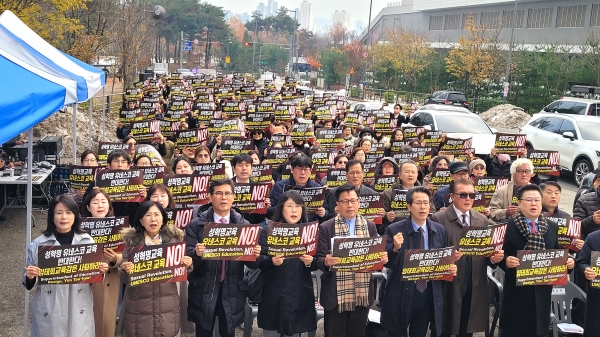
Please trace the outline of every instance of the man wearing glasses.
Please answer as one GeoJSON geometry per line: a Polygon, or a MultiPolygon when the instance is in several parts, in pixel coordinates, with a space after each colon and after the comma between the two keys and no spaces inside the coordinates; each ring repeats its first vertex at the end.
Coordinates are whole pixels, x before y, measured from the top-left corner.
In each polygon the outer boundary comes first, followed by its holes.
{"type": "Polygon", "coordinates": [[[529,184],[533,174],[533,164],[528,158],[519,158],[512,163],[510,169],[512,180],[506,185],[500,188],[495,191],[489,205],[490,213],[490,219],[497,223],[506,221],[507,218],[515,216],[518,212],[516,193],[522,187],[529,184]]]}
{"type": "MultiPolygon", "coordinates": [[[[333,238],[346,236],[359,237],[378,237],[375,224],[358,214],[360,204],[358,190],[354,185],[346,184],[337,188],[334,194],[339,212],[334,218],[326,221],[320,225],[318,235],[318,243],[316,255],[317,267],[324,272],[321,278],[322,288],[320,302],[324,309],[324,337],[339,337],[344,331],[346,337],[364,337],[366,330],[367,317],[372,304],[374,291],[370,273],[333,272],[330,267],[339,263],[339,257],[332,257],[331,250],[333,238]]],[[[387,263],[387,252],[380,257],[383,264],[387,263]]]]}
{"type": "MultiPolygon", "coordinates": [[[[386,250],[390,261],[385,265],[388,269],[388,276],[381,314],[381,324],[388,332],[388,337],[407,336],[407,329],[409,337],[425,337],[430,323],[440,337],[442,330],[442,309],[443,305],[442,286],[443,281],[403,281],[402,276],[404,265],[404,257],[406,249],[430,249],[447,247],[447,237],[445,228],[440,224],[429,219],[431,193],[426,187],[417,186],[407,191],[406,200],[410,216],[404,220],[392,224],[386,228],[387,243],[386,250]]],[[[455,277],[457,269],[455,264],[449,270],[455,277]]]]}
{"type": "MultiPolygon", "coordinates": [[[[362,162],[355,159],[347,161],[345,168],[347,180],[347,183],[357,188],[359,196],[367,194],[373,194],[377,193],[370,186],[363,184],[364,172],[364,167],[362,162]]],[[[336,209],[337,204],[335,195],[337,187],[329,190],[324,204],[325,208],[328,212],[329,218],[332,218],[336,216],[336,209]]],[[[382,207],[378,212],[379,217],[385,215],[385,211],[382,207]]]]}
{"type": "MultiPolygon", "coordinates": [[[[310,179],[313,162],[311,158],[303,154],[293,156],[290,161],[291,171],[291,176],[287,179],[278,181],[273,187],[269,195],[271,207],[270,206],[267,212],[267,218],[271,218],[275,209],[275,206],[283,193],[287,185],[297,189],[317,187],[321,187],[321,185],[315,181],[310,179]]],[[[328,218],[327,217],[328,213],[324,207],[321,207],[316,210],[315,214],[308,214],[308,220],[309,222],[317,220],[321,222],[328,218]]]]}
{"type": "MultiPolygon", "coordinates": [[[[517,257],[517,250],[534,250],[559,249],[557,224],[547,219],[542,213],[542,193],[539,186],[532,184],[521,187],[517,192],[518,209],[515,215],[507,220],[506,236],[503,247],[505,255],[503,260],[497,265],[505,271],[504,292],[501,310],[499,337],[528,337],[547,336],[550,325],[551,297],[553,287],[549,285],[521,286],[516,286],[516,268],[520,263],[517,257]]],[[[569,257],[566,264],[568,269],[572,269],[574,265],[573,259],[569,257]]]]}
{"type": "MultiPolygon", "coordinates": [[[[487,266],[500,262],[503,258],[503,250],[489,258],[464,256],[456,262],[457,268],[457,275],[453,282],[443,282],[443,316],[442,337],[448,337],[453,336],[470,337],[476,332],[486,331],[489,319],[489,289],[487,275],[487,266]]],[[[447,234],[447,246],[458,247],[464,227],[469,226],[486,227],[495,225],[492,221],[478,212],[472,210],[473,204],[476,194],[473,182],[468,178],[451,182],[449,186],[450,197],[452,202],[448,208],[433,215],[432,220],[444,226],[447,234]]]]}
{"type": "MultiPolygon", "coordinates": [[[[207,223],[221,223],[250,224],[243,217],[243,215],[232,208],[234,197],[234,182],[230,179],[217,179],[210,182],[209,191],[211,203],[200,209],[198,216],[186,228],[186,254],[193,258],[193,270],[188,275],[188,319],[196,324],[196,337],[212,337],[215,318],[219,316],[219,334],[223,337],[235,337],[235,328],[242,323],[244,318],[244,307],[246,303],[246,294],[239,289],[238,284],[243,279],[244,265],[254,269],[259,267],[259,262],[245,262],[218,260],[205,260],[201,258],[206,248],[202,243],[204,226],[207,223]]],[[[254,254],[257,258],[260,254],[260,244],[254,247],[254,254]]]]}
{"type": "MultiPolygon", "coordinates": [[[[469,178],[469,168],[466,162],[460,161],[456,161],[449,165],[450,176],[451,180],[455,181],[469,178]]],[[[435,208],[439,211],[445,210],[449,205],[449,201],[448,197],[450,193],[450,190],[448,186],[445,186],[435,192],[434,197],[434,204],[435,208]]]]}

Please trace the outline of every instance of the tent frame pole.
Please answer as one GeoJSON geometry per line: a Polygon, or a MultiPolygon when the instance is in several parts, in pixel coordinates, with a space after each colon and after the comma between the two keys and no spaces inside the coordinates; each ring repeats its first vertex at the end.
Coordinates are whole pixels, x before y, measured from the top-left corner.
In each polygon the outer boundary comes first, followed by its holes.
{"type": "Polygon", "coordinates": [[[105,114],[106,110],[105,109],[106,103],[105,90],[105,86],[103,86],[102,89],[102,131],[102,140],[104,143],[105,139],[105,114]]]}
{"type": "Polygon", "coordinates": [[[76,148],[77,142],[76,136],[77,118],[77,113],[78,103],[74,103],[72,107],[73,114],[72,115],[72,135],[73,139],[72,160],[72,164],[76,166],[77,158],[76,148]]]}
{"type": "MultiPolygon", "coordinates": [[[[27,173],[28,181],[27,179],[26,198],[27,211],[26,226],[26,252],[31,242],[32,222],[32,177],[33,155],[32,157],[33,149],[33,126],[28,131],[28,144],[27,169],[27,173]]],[[[27,337],[29,334],[28,328],[29,324],[29,290],[25,289],[25,302],[24,325],[24,337],[27,337]]]]}
{"type": "Polygon", "coordinates": [[[93,97],[91,97],[88,102],[89,106],[89,124],[88,143],[88,150],[91,150],[92,148],[92,128],[93,108],[93,97]]]}

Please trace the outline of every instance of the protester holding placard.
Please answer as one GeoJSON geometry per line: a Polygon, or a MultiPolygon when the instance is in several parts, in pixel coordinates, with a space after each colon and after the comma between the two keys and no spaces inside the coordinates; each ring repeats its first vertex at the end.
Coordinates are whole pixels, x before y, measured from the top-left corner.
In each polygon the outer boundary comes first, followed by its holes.
{"type": "Polygon", "coordinates": [[[168,187],[163,184],[153,184],[148,190],[147,195],[144,201],[150,200],[160,204],[164,209],[171,208],[176,208],[175,201],[168,187]]]}
{"type": "MultiPolygon", "coordinates": [[[[469,168],[466,162],[460,161],[456,161],[449,165],[450,177],[451,181],[454,181],[464,179],[468,179],[469,175],[469,168]]],[[[445,186],[436,191],[434,195],[434,204],[438,212],[446,209],[449,205],[449,196],[450,190],[448,186],[445,186]]]]}
{"type": "MultiPolygon", "coordinates": [[[[268,230],[264,228],[261,232],[259,241],[261,246],[260,267],[265,276],[262,299],[258,307],[258,327],[263,329],[263,336],[268,337],[290,336],[317,330],[313,284],[311,271],[316,269],[316,264],[313,260],[313,256],[305,254],[298,258],[287,258],[282,255],[270,256],[268,252],[267,234],[268,230]]],[[[303,203],[303,197],[296,191],[285,191],[275,207],[272,221],[290,224],[300,224],[307,223],[307,210],[303,203]]]]}
{"type": "MultiPolygon", "coordinates": [[[[345,331],[345,337],[364,337],[369,309],[373,302],[373,285],[370,272],[338,272],[331,270],[331,266],[338,264],[341,258],[332,256],[332,246],[333,238],[351,236],[361,238],[378,237],[375,224],[358,214],[359,200],[359,192],[355,185],[346,184],[337,188],[335,192],[335,198],[339,212],[335,217],[322,223],[319,228],[316,258],[318,268],[322,270],[321,283],[322,287],[320,302],[324,309],[325,335],[334,337],[339,336],[345,331]]],[[[387,252],[382,254],[381,260],[384,264],[388,262],[387,252]]]]}
{"type": "MultiPolygon", "coordinates": [[[[347,180],[347,184],[354,186],[358,191],[359,196],[376,193],[371,187],[363,183],[364,173],[364,166],[362,162],[357,160],[351,160],[347,162],[345,167],[347,180]]],[[[335,218],[337,211],[336,189],[340,187],[338,187],[328,190],[324,206],[327,211],[328,215],[327,219],[335,218]]],[[[377,210],[377,215],[382,216],[386,213],[382,208],[377,210]]]]}
{"type": "MultiPolygon", "coordinates": [[[[559,249],[558,236],[558,228],[556,223],[547,220],[542,213],[542,196],[541,189],[536,185],[531,184],[522,187],[517,191],[518,207],[517,214],[507,219],[508,224],[503,248],[504,258],[498,265],[505,271],[504,292],[500,317],[500,336],[506,337],[531,336],[545,336],[549,333],[550,322],[552,285],[516,286],[517,273],[515,268],[520,265],[520,260],[516,257],[519,250],[534,250],[559,249]]],[[[567,269],[572,269],[574,265],[573,258],[568,258],[566,263],[567,269]]],[[[520,159],[512,163],[518,165],[520,159]]]]}
{"type": "Polygon", "coordinates": [[[574,205],[573,217],[582,220],[582,238],[584,239],[591,233],[599,229],[600,229],[600,169],[596,169],[592,187],[592,191],[581,195],[574,205]]]}
{"type": "Polygon", "coordinates": [[[378,226],[378,231],[380,235],[384,234],[386,229],[396,218],[396,213],[392,211],[391,204],[393,191],[394,189],[401,190],[408,190],[416,186],[421,186],[417,179],[418,175],[418,165],[413,161],[409,160],[402,163],[399,167],[399,174],[398,178],[392,187],[387,189],[382,192],[383,200],[383,207],[386,212],[386,216],[383,217],[381,226],[378,226]]]}
{"type": "Polygon", "coordinates": [[[354,159],[364,163],[366,159],[366,154],[365,150],[361,147],[358,147],[352,151],[350,155],[349,159],[354,159]]]}
{"type": "Polygon", "coordinates": [[[151,158],[147,155],[138,155],[133,161],[133,165],[137,167],[149,167],[153,166],[151,158]]]}
{"type": "MultiPolygon", "coordinates": [[[[402,221],[391,224],[386,230],[387,243],[386,248],[390,261],[385,265],[389,268],[386,287],[381,314],[381,324],[388,332],[388,337],[401,336],[406,336],[407,328],[411,337],[425,337],[430,323],[439,337],[442,332],[443,301],[442,288],[442,281],[438,280],[428,281],[402,281],[406,249],[434,249],[447,247],[447,232],[441,224],[428,219],[430,210],[431,192],[423,186],[418,186],[407,191],[406,200],[411,216],[402,221]]],[[[456,265],[451,265],[448,271],[450,275],[456,275],[456,265]]]]}
{"type": "MultiPolygon", "coordinates": [[[[60,285],[42,284],[38,285],[31,303],[32,321],[32,337],[42,336],[47,337],[95,337],[93,299],[91,284],[76,284],[60,285]]],[[[41,270],[38,266],[42,256],[38,256],[39,249],[43,246],[55,246],[89,244],[93,245],[94,241],[91,236],[83,231],[80,226],[81,220],[77,202],[71,196],[60,195],[53,198],[49,205],[46,228],[42,235],[36,238],[29,246],[27,250],[26,264],[23,275],[23,284],[30,291],[38,282],[41,270]]],[[[104,274],[108,269],[108,264],[100,263],[100,271],[104,274]]]]}
{"type": "Polygon", "coordinates": [[[433,158],[428,168],[429,172],[423,179],[423,186],[431,190],[433,189],[431,182],[433,173],[437,170],[447,170],[450,164],[450,160],[447,156],[440,155],[433,158]]]}
{"type": "MultiPolygon", "coordinates": [[[[116,320],[120,289],[120,283],[118,271],[122,258],[122,253],[116,253],[112,248],[104,248],[104,258],[103,262],[107,263],[109,268],[105,275],[103,282],[92,285],[92,290],[94,301],[94,307],[95,329],[96,336],[113,337],[115,333],[116,320]]],[[[81,213],[82,217],[88,217],[101,218],[114,216],[114,211],[109,196],[104,192],[100,190],[93,190],[80,205],[81,213]]]]}
{"type": "MultiPolygon", "coordinates": [[[[488,328],[489,314],[489,300],[488,296],[490,292],[487,275],[487,269],[488,265],[496,264],[503,259],[503,252],[499,251],[490,258],[471,256],[464,256],[456,262],[457,268],[457,275],[452,283],[448,282],[443,283],[443,304],[442,337],[471,335],[476,332],[484,331],[488,328]]],[[[431,219],[435,222],[439,223],[445,228],[447,236],[447,246],[458,247],[461,240],[463,229],[468,226],[475,226],[479,228],[486,229],[495,224],[484,215],[472,210],[475,194],[475,189],[472,181],[467,178],[451,182],[449,188],[450,197],[452,201],[451,206],[434,214],[431,219]]]]}
{"type": "Polygon", "coordinates": [[[484,160],[488,174],[488,176],[497,177],[510,177],[511,175],[510,169],[512,164],[511,160],[510,155],[506,154],[498,154],[498,149],[493,148],[488,156],[484,160]]]}
{"type": "MultiPolygon", "coordinates": [[[[333,168],[338,169],[345,169],[348,159],[346,155],[342,154],[338,154],[334,159],[334,164],[333,168]]],[[[323,186],[327,185],[327,175],[321,179],[320,185],[323,186]]]]}
{"type": "MultiPolygon", "coordinates": [[[[186,228],[186,254],[193,259],[193,270],[188,275],[189,286],[188,291],[188,319],[196,324],[196,337],[212,337],[216,315],[219,317],[219,334],[223,337],[235,337],[235,328],[241,324],[244,318],[244,308],[246,304],[246,294],[238,286],[244,275],[244,265],[254,269],[258,268],[260,262],[246,262],[219,260],[206,260],[202,257],[206,247],[203,243],[205,225],[209,223],[249,224],[238,211],[232,208],[234,197],[234,183],[229,179],[219,179],[210,181],[209,190],[209,196],[211,203],[200,208],[198,216],[186,228]]],[[[257,244],[254,248],[254,257],[260,256],[261,247],[257,244]]]]}
{"type": "Polygon", "coordinates": [[[176,174],[194,174],[194,171],[192,167],[192,164],[188,158],[184,156],[181,156],[173,161],[173,172],[176,174]]]}
{"type": "Polygon", "coordinates": [[[519,158],[512,163],[510,169],[512,180],[506,185],[496,190],[489,205],[490,211],[490,219],[496,222],[502,222],[511,217],[515,216],[518,212],[517,204],[518,200],[516,197],[517,191],[522,187],[529,184],[530,179],[533,174],[533,165],[529,159],[523,158],[519,158]]]}
{"type": "MultiPolygon", "coordinates": [[[[126,336],[175,336],[179,334],[180,328],[180,300],[176,283],[156,283],[133,285],[126,286],[120,317],[123,322],[123,331],[126,336]]],[[[156,245],[179,242],[183,241],[184,235],[182,231],[174,226],[166,226],[167,217],[162,205],[153,201],[144,201],[136,212],[132,227],[122,231],[122,237],[126,245],[125,252],[135,247],[156,245]]],[[[120,276],[123,283],[130,284],[130,274],[133,270],[135,264],[124,255],[120,268],[120,276]]],[[[192,259],[185,255],[182,259],[183,264],[188,268],[192,263],[192,259]]]]}
{"type": "MultiPolygon", "coordinates": [[[[98,167],[98,156],[95,151],[90,150],[86,150],[82,152],[80,158],[80,162],[82,166],[93,167],[98,167]]],[[[66,194],[74,197],[77,202],[81,202],[83,199],[84,194],[85,196],[86,189],[80,189],[76,190],[70,187],[69,190],[66,194]]]]}
{"type": "MultiPolygon", "coordinates": [[[[232,158],[231,163],[233,169],[234,175],[234,179],[233,177],[234,184],[250,184],[250,177],[252,173],[252,157],[245,153],[240,153],[232,158]]],[[[265,214],[255,214],[245,213],[244,218],[248,221],[253,224],[259,224],[265,221],[265,214]]],[[[271,205],[270,199],[267,195],[263,200],[268,209],[271,205]]]]}
{"type": "Polygon", "coordinates": [[[598,280],[600,273],[600,231],[595,231],[587,236],[585,243],[576,258],[576,270],[575,277],[583,282],[587,283],[585,289],[587,293],[587,297],[584,312],[584,319],[579,322],[574,322],[584,328],[584,336],[600,336],[600,321],[598,318],[598,313],[600,309],[600,284],[598,280]]]}
{"type": "MultiPolygon", "coordinates": [[[[279,181],[273,186],[269,196],[271,205],[275,205],[284,191],[286,186],[292,186],[292,188],[298,189],[316,187],[322,187],[318,183],[313,180],[310,180],[311,171],[313,164],[312,159],[304,154],[300,154],[291,158],[290,162],[291,170],[291,174],[290,178],[279,181]]],[[[328,212],[324,207],[319,207],[314,214],[309,215],[309,221],[317,220],[322,221],[327,218],[328,212]]],[[[273,214],[275,207],[271,206],[268,210],[267,217],[273,214]]]]}

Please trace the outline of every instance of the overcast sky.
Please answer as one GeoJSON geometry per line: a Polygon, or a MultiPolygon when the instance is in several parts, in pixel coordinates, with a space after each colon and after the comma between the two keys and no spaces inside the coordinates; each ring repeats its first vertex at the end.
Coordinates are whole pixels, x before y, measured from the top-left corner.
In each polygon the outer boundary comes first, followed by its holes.
{"type": "MultiPolygon", "coordinates": [[[[337,0],[308,0],[308,2],[313,4],[315,18],[320,18],[331,19],[332,15],[335,10],[345,10],[350,13],[351,17],[350,19],[352,24],[359,20],[368,22],[370,0],[347,0],[343,1],[337,0]]],[[[250,14],[255,10],[261,1],[268,6],[268,0],[204,0],[207,2],[238,14],[246,12],[250,14]]],[[[372,0],[373,4],[372,17],[373,19],[381,9],[386,6],[388,2],[400,0],[372,0]]],[[[303,0],[278,0],[279,7],[284,6],[289,9],[299,8],[303,0]]],[[[293,17],[294,13],[289,14],[293,17]]]]}

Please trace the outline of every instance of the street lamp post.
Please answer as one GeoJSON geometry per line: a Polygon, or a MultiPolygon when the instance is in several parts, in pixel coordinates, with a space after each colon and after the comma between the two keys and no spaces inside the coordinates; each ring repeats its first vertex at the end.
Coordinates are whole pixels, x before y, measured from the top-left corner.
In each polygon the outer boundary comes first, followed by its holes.
{"type": "MultiPolygon", "coordinates": [[[[227,58],[228,56],[230,60],[231,59],[230,56],[230,49],[231,39],[229,36],[228,40],[227,53],[227,58]]],[[[225,65],[226,69],[226,74],[228,74],[228,64],[226,61],[225,65]]]]}
{"type": "Polygon", "coordinates": [[[514,37],[514,32],[516,24],[517,14],[517,8],[518,0],[515,0],[515,4],[513,14],[512,26],[511,31],[511,36],[508,54],[507,61],[505,80],[503,87],[503,101],[506,101],[509,89],[510,83],[510,68],[514,37]]]}
{"type": "Polygon", "coordinates": [[[294,32],[291,38],[290,45],[290,60],[288,70],[288,76],[291,76],[292,72],[292,65],[294,61],[295,56],[297,60],[297,53],[298,49],[296,45],[296,41],[297,19],[297,10],[286,10],[289,12],[294,12],[294,21],[295,19],[294,28],[294,32]],[[294,52],[294,48],[295,50],[297,52],[294,52]]]}

